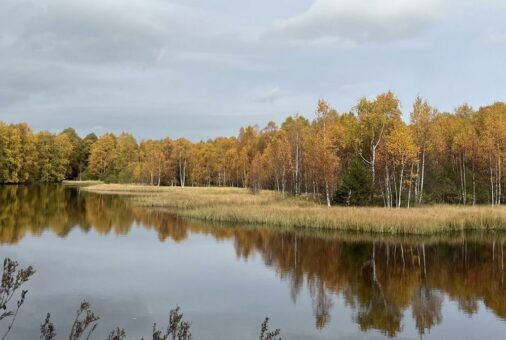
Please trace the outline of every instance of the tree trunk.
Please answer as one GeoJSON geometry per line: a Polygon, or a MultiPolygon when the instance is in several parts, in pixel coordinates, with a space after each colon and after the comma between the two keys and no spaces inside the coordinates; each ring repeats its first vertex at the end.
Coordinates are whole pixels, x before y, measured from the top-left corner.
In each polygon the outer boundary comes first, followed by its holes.
{"type": "Polygon", "coordinates": [[[392,207],[392,193],[390,181],[390,176],[388,168],[388,165],[385,165],[385,172],[386,176],[385,183],[385,187],[387,207],[390,208],[392,207]]]}
{"type": "Polygon", "coordinates": [[[410,177],[409,182],[408,199],[407,204],[407,208],[410,208],[411,193],[412,189],[413,170],[413,164],[411,164],[410,177]]]}
{"type": "Polygon", "coordinates": [[[187,162],[185,157],[183,168],[183,179],[182,184],[183,188],[185,186],[186,176],[186,168],[187,162]]]}
{"type": "Polygon", "coordinates": [[[376,147],[374,146],[373,145],[371,149],[372,153],[371,163],[372,181],[372,185],[374,189],[375,186],[375,165],[376,151],[376,147]]]}
{"type": "Polygon", "coordinates": [[[161,183],[161,164],[159,164],[158,171],[158,181],[157,186],[159,187],[161,183]]]}
{"type": "Polygon", "coordinates": [[[464,205],[468,204],[467,203],[467,187],[466,168],[466,160],[465,155],[464,153],[462,162],[463,164],[463,197],[464,205]]]}
{"type": "Polygon", "coordinates": [[[419,198],[418,203],[422,203],[423,194],[424,180],[425,161],[425,150],[423,150],[422,155],[421,175],[420,183],[419,198]]]}
{"type": "Polygon", "coordinates": [[[283,164],[282,177],[282,197],[284,200],[285,196],[285,189],[286,183],[285,185],[286,180],[285,175],[286,177],[286,170],[284,165],[283,164]]]}
{"type": "Polygon", "coordinates": [[[179,159],[179,172],[180,186],[183,187],[184,187],[182,171],[182,156],[180,152],[179,159]]]}
{"type": "Polygon", "coordinates": [[[472,177],[473,195],[472,204],[473,206],[476,205],[477,198],[476,197],[476,186],[475,171],[475,167],[474,158],[473,161],[473,172],[472,177]]]}
{"type": "Polygon", "coordinates": [[[417,161],[416,175],[415,179],[414,192],[414,203],[416,203],[418,202],[419,194],[418,192],[420,183],[420,161],[417,161]]]}
{"type": "Polygon", "coordinates": [[[494,190],[495,190],[494,187],[493,173],[492,162],[491,153],[489,156],[489,162],[490,180],[490,185],[491,201],[491,205],[493,206],[495,205],[494,190]]]}
{"type": "MultiPolygon", "coordinates": [[[[397,207],[398,197],[398,190],[396,174],[396,169],[395,164],[394,164],[392,172],[393,174],[392,179],[393,177],[393,184],[395,195],[395,207],[396,205],[397,207]]],[[[391,207],[393,207],[394,205],[392,202],[391,207]]]]}
{"type": "Polygon", "coordinates": [[[497,178],[498,186],[497,184],[498,189],[497,200],[497,205],[500,205],[501,203],[501,198],[502,194],[501,189],[501,180],[502,182],[501,175],[501,160],[500,149],[498,152],[498,173],[497,178]]]}
{"type": "Polygon", "coordinates": [[[463,205],[466,205],[467,201],[467,191],[466,174],[465,157],[464,153],[462,153],[460,159],[460,165],[461,185],[461,200],[463,205]]]}
{"type": "Polygon", "coordinates": [[[297,141],[295,159],[295,194],[298,195],[300,194],[299,181],[299,150],[298,139],[297,141]]]}
{"type": "Polygon", "coordinates": [[[325,179],[325,184],[326,196],[327,206],[329,207],[331,206],[330,197],[329,188],[327,179],[325,179]]]}
{"type": "Polygon", "coordinates": [[[385,166],[385,182],[384,186],[385,198],[385,207],[389,208],[389,181],[388,172],[388,168],[389,167],[385,166]]]}
{"type": "Polygon", "coordinates": [[[399,189],[398,197],[397,208],[399,208],[401,207],[402,199],[402,192],[403,182],[403,178],[405,166],[404,158],[402,161],[402,165],[400,174],[399,189]]]}

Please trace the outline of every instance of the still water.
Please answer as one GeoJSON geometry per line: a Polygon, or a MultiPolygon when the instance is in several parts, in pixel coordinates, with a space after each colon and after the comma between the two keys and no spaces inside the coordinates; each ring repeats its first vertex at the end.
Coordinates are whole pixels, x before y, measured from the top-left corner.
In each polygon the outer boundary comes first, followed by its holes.
{"type": "Polygon", "coordinates": [[[93,339],[104,339],[115,326],[124,327],[130,340],[150,336],[153,322],[164,326],[170,309],[180,305],[186,319],[191,320],[194,339],[258,339],[260,322],[269,315],[272,328],[281,328],[283,339],[378,339],[389,337],[408,339],[506,339],[506,304],[504,244],[506,234],[461,234],[428,238],[378,237],[348,234],[297,232],[247,226],[212,225],[181,219],[171,213],[134,207],[124,198],[83,193],[78,190],[59,186],[0,186],[0,256],[18,260],[24,266],[33,265],[37,272],[27,285],[29,292],[10,339],[37,339],[39,327],[47,312],[51,313],[59,339],[66,338],[81,299],[86,299],[101,318],[93,339]]]}

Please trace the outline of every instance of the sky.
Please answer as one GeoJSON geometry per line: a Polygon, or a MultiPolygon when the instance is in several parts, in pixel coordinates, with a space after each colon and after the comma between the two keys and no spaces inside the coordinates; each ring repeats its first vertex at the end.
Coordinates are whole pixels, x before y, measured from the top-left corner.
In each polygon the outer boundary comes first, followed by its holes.
{"type": "Polygon", "coordinates": [[[349,112],[361,97],[373,98],[380,93],[391,89],[401,101],[404,114],[408,118],[414,98],[419,94],[440,110],[449,111],[466,102],[476,108],[506,99],[506,0],[235,0],[0,0],[0,122],[28,122],[36,131],[45,129],[55,132],[71,126],[81,134],[130,131],[138,138],[187,137],[195,141],[222,136],[236,136],[241,126],[256,124],[262,127],[272,120],[279,124],[289,115],[298,114],[312,118],[318,99],[323,98],[340,112],[349,112]]]}

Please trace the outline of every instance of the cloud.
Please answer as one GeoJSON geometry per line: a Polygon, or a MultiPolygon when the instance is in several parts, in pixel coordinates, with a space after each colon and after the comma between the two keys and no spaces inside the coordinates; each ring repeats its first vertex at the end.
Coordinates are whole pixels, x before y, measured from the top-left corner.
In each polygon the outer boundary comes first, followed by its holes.
{"type": "Polygon", "coordinates": [[[239,43],[239,38],[228,21],[224,20],[221,13],[199,7],[162,0],[91,0],[87,1],[45,0],[0,0],[2,4],[0,15],[0,110],[7,112],[19,105],[36,107],[88,102],[109,104],[124,97],[151,97],[156,100],[157,89],[171,80],[174,85],[176,75],[185,73],[183,81],[179,80],[179,88],[197,76],[196,66],[208,72],[220,69],[253,67],[248,59],[233,50],[239,43]]]}
{"type": "Polygon", "coordinates": [[[281,98],[282,94],[279,87],[275,87],[255,97],[253,100],[258,103],[272,103],[281,98]]]}
{"type": "Polygon", "coordinates": [[[62,0],[32,1],[5,0],[0,18],[0,45],[7,55],[27,54],[40,60],[63,61],[67,63],[90,63],[94,64],[131,63],[153,63],[158,61],[161,53],[174,53],[200,45],[227,31],[224,24],[211,12],[170,2],[155,0],[68,1],[62,0]]]}
{"type": "Polygon", "coordinates": [[[315,0],[311,6],[303,13],[286,19],[277,20],[271,28],[265,33],[263,37],[286,40],[292,42],[319,43],[340,43],[389,42],[408,38],[424,30],[435,19],[438,6],[436,0],[315,0]]]}
{"type": "Polygon", "coordinates": [[[36,129],[54,130],[72,126],[86,134],[95,126],[102,126],[105,131],[131,131],[139,137],[187,136],[197,138],[234,134],[241,125],[265,123],[297,112],[311,116],[317,99],[323,97],[334,105],[340,112],[348,110],[360,97],[391,89],[399,96],[406,108],[418,92],[442,109],[451,109],[463,100],[479,106],[504,97],[502,84],[506,74],[504,63],[505,2],[501,0],[483,0],[478,4],[471,0],[297,0],[284,1],[260,0],[251,3],[210,0],[0,0],[0,120],[12,122],[26,121],[36,129]]]}

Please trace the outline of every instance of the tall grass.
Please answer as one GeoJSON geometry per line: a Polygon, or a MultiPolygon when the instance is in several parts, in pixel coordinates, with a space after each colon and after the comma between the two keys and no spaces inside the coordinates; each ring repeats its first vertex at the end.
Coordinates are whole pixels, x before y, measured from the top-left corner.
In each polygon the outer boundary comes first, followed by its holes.
{"type": "Polygon", "coordinates": [[[264,191],[254,196],[245,189],[236,188],[166,187],[152,187],[131,185],[101,184],[82,189],[93,192],[129,195],[133,195],[133,201],[140,206],[153,207],[164,207],[173,209],[181,216],[216,222],[225,222],[259,224],[281,227],[311,228],[387,233],[396,234],[430,234],[454,231],[475,230],[506,230],[506,207],[437,205],[405,209],[374,207],[326,207],[307,200],[296,198],[284,199],[274,191],[264,191]]]}

